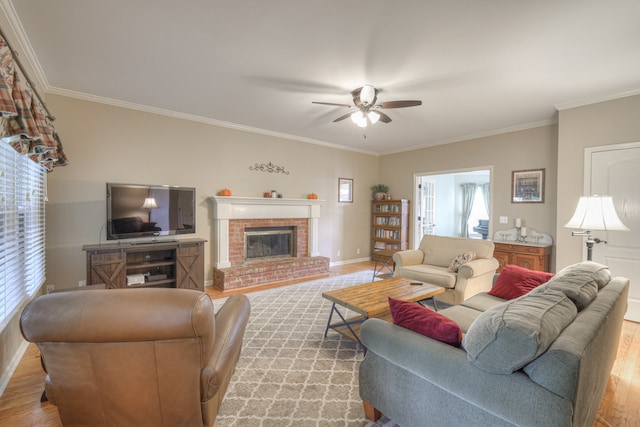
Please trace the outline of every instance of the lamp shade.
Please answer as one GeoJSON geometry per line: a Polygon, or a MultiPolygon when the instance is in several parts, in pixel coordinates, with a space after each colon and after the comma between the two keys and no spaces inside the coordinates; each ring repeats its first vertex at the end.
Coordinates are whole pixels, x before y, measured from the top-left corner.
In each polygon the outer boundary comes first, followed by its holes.
{"type": "Polygon", "coordinates": [[[573,216],[564,227],[585,230],[629,231],[629,230],[622,222],[617,214],[611,197],[590,196],[592,197],[583,196],[580,199],[573,216]]]}
{"type": "Polygon", "coordinates": [[[149,198],[145,198],[144,202],[141,208],[146,209],[153,209],[158,208],[157,202],[156,201],[154,197],[147,197],[149,198]]]}

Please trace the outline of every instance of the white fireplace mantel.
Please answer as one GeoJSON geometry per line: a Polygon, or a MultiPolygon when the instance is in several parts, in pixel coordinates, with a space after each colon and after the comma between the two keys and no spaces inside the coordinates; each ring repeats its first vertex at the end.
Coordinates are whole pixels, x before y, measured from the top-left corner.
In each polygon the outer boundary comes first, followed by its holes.
{"type": "Polygon", "coordinates": [[[231,266],[229,258],[229,220],[238,219],[260,219],[265,218],[269,219],[290,218],[309,218],[308,242],[309,256],[319,256],[318,227],[320,212],[320,206],[325,200],[312,199],[267,198],[255,197],[221,196],[214,196],[210,198],[213,204],[213,211],[215,242],[214,267],[219,268],[227,268],[231,266]]]}

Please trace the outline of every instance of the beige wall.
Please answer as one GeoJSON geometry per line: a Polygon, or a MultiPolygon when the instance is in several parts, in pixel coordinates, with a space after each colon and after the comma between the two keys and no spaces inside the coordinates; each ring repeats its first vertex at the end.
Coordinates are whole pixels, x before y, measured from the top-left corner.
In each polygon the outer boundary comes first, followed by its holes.
{"type": "Polygon", "coordinates": [[[309,192],[316,192],[325,201],[321,207],[319,248],[321,255],[329,257],[334,263],[368,256],[370,227],[370,187],[377,182],[378,160],[376,156],[257,134],[65,97],[49,95],[46,101],[57,117],[56,128],[62,139],[71,164],[56,169],[49,175],[47,213],[47,284],[56,284],[56,288],[78,287],[78,281],[85,278],[85,255],[81,248],[85,244],[94,244],[105,237],[103,226],[106,220],[106,182],[178,185],[196,187],[197,194],[196,223],[197,236],[210,241],[205,248],[205,279],[212,281],[211,245],[212,235],[212,209],[208,198],[227,186],[236,195],[261,197],[264,192],[274,189],[287,198],[305,198],[309,192]],[[354,204],[337,203],[338,177],[354,178],[354,204]],[[250,166],[269,162],[284,167],[289,174],[251,171],[250,166]]]}
{"type": "Polygon", "coordinates": [[[559,111],[558,161],[558,170],[557,245],[560,249],[557,258],[557,267],[561,268],[582,260],[583,242],[580,238],[571,236],[571,231],[563,227],[573,214],[579,197],[584,195],[584,148],[640,141],[640,94],[602,103],[559,111]]]}
{"type": "Polygon", "coordinates": [[[492,178],[493,196],[491,218],[491,233],[513,227],[513,219],[519,217],[523,219],[524,225],[537,231],[550,234],[555,240],[556,224],[555,214],[556,208],[556,178],[557,126],[545,126],[530,129],[407,152],[383,156],[380,160],[380,182],[389,185],[394,198],[402,197],[413,200],[414,176],[418,174],[488,167],[492,169],[492,178]],[[544,168],[546,173],[545,196],[545,203],[511,203],[511,174],[513,170],[539,169],[544,168]],[[509,216],[509,224],[499,224],[499,216],[509,216]]]}

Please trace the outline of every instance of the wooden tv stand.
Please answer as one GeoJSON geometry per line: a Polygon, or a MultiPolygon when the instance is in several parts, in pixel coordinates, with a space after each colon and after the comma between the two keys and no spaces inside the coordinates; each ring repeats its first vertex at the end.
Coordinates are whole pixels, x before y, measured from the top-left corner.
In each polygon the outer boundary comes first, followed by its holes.
{"type": "Polygon", "coordinates": [[[204,239],[187,239],[183,240],[150,242],[138,243],[112,243],[96,245],[86,245],[82,248],[86,253],[87,285],[104,284],[107,289],[146,287],[167,287],[189,289],[204,291],[204,239]],[[144,283],[127,284],[127,275],[139,278],[144,274],[144,283]]]}

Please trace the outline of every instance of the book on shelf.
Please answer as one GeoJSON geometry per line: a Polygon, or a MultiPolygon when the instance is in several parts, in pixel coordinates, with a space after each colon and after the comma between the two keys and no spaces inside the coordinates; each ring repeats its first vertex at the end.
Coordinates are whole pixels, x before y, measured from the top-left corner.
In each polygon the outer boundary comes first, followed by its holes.
{"type": "Polygon", "coordinates": [[[374,246],[374,250],[400,250],[400,245],[398,244],[388,243],[384,242],[376,241],[374,246]]]}

